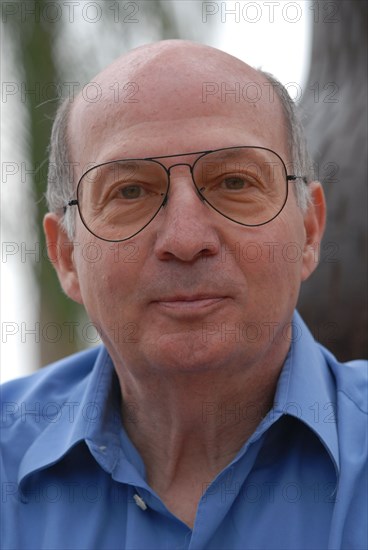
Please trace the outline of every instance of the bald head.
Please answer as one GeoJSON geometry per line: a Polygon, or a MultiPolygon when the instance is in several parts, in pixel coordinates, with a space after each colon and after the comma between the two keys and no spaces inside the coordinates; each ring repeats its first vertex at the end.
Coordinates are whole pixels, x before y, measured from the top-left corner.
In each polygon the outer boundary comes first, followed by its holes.
{"type": "Polygon", "coordinates": [[[202,91],[202,83],[210,80],[218,82],[234,82],[247,81],[264,83],[266,79],[256,70],[240,60],[222,51],[206,45],[183,40],[165,40],[136,48],[121,56],[99,74],[95,76],[92,80],[100,85],[105,97],[108,98],[108,83],[135,81],[139,83],[146,92],[152,88],[152,92],[156,94],[163,90],[168,94],[171,89],[178,90],[180,83],[199,83],[202,91]]]}
{"type": "Polygon", "coordinates": [[[239,59],[222,51],[207,45],[185,40],[165,40],[138,47],[121,56],[97,76],[94,80],[102,84],[104,80],[124,78],[139,79],[144,83],[146,79],[164,79],[164,81],[179,77],[188,78],[193,78],[202,80],[209,77],[217,79],[221,78],[232,79],[248,77],[253,80],[259,79],[259,73],[254,69],[239,59]]]}
{"type": "MultiPolygon", "coordinates": [[[[288,157],[287,134],[282,107],[278,98],[270,100],[269,90],[265,76],[238,59],[214,48],[188,41],[170,40],[139,47],[122,56],[93,79],[94,84],[101,91],[99,102],[91,102],[81,93],[72,109],[70,120],[71,151],[75,162],[94,163],[130,155],[158,156],[178,152],[167,148],[156,140],[162,135],[169,140],[170,131],[176,137],[178,132],[197,132],[196,122],[206,117],[218,123],[212,126],[212,134],[207,136],[200,148],[213,149],[218,134],[225,131],[228,117],[240,118],[238,122],[249,128],[243,140],[273,148],[276,144],[281,155],[288,157]],[[104,144],[106,132],[110,133],[112,128],[119,143],[110,156],[108,150],[101,154],[101,144],[95,140],[97,132],[104,144]],[[250,86],[261,91],[257,99],[248,98],[239,92],[250,86]],[[146,143],[143,153],[131,147],[132,141],[145,140],[146,135],[152,144],[146,143]]],[[[178,146],[184,148],[183,152],[193,149],[192,145],[178,142],[178,146]]]]}

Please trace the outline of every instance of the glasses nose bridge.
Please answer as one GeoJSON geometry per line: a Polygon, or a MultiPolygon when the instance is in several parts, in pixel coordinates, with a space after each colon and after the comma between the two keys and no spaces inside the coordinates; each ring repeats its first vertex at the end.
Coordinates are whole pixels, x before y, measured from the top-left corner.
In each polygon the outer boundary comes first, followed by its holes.
{"type": "Polygon", "coordinates": [[[165,205],[167,203],[168,197],[171,180],[171,170],[176,167],[181,166],[185,166],[189,168],[192,181],[192,183],[197,193],[198,193],[198,189],[194,180],[193,171],[193,169],[194,163],[176,163],[169,166],[170,167],[165,167],[165,169],[168,175],[169,182],[169,186],[167,190],[165,205]]]}
{"type": "Polygon", "coordinates": [[[168,174],[169,178],[171,177],[171,170],[176,167],[181,166],[185,166],[189,167],[192,178],[193,180],[193,164],[187,163],[176,163],[171,165],[167,168],[165,168],[168,174]]]}

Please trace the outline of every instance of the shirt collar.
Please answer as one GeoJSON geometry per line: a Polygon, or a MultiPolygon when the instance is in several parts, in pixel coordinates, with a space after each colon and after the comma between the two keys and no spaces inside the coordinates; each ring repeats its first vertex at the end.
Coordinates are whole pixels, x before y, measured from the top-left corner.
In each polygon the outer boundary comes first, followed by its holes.
{"type": "MultiPolygon", "coordinates": [[[[113,437],[116,442],[118,438],[118,428],[121,423],[117,421],[116,415],[119,408],[116,403],[117,398],[118,383],[113,384],[112,379],[115,375],[114,367],[105,347],[101,346],[90,374],[80,383],[70,387],[67,401],[64,400],[58,416],[54,419],[49,419],[46,427],[38,436],[26,452],[20,464],[18,475],[19,485],[30,474],[36,471],[41,470],[57,462],[73,447],[80,442],[94,440],[96,431],[100,432],[101,436],[98,441],[99,446],[103,447],[102,438],[113,437]]],[[[57,400],[53,394],[53,400],[57,400]]],[[[64,387],[61,391],[65,391],[64,387]]]]}
{"type": "Polygon", "coordinates": [[[322,351],[322,347],[317,343],[299,314],[295,310],[292,322],[292,342],[278,382],[274,401],[273,412],[275,416],[280,414],[292,416],[305,424],[314,432],[326,449],[335,467],[336,475],[339,471],[339,455],[337,426],[336,395],[335,380],[322,351]]]}

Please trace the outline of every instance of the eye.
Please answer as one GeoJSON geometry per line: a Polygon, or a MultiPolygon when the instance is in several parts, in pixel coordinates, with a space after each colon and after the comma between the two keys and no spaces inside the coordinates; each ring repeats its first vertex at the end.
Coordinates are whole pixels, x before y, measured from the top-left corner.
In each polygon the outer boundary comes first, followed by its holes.
{"type": "Polygon", "coordinates": [[[125,199],[135,199],[139,198],[144,194],[143,191],[142,187],[141,187],[137,185],[131,185],[123,188],[122,187],[119,191],[121,197],[125,199]]]}
{"type": "Polygon", "coordinates": [[[247,183],[243,178],[239,177],[230,177],[224,179],[221,186],[229,190],[239,190],[244,188],[247,184],[247,183]]]}

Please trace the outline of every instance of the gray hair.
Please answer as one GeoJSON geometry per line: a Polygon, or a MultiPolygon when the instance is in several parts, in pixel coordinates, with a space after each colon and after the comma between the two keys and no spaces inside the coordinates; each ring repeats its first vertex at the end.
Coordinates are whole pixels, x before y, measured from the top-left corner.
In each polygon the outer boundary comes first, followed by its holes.
{"type": "Polygon", "coordinates": [[[70,208],[65,208],[75,193],[75,187],[72,169],[71,157],[69,148],[68,127],[69,116],[72,103],[70,99],[66,98],[58,108],[52,129],[49,148],[49,165],[46,198],[49,211],[62,215],[62,223],[70,239],[74,238],[75,228],[75,212],[70,208]]]}
{"type": "MultiPolygon", "coordinates": [[[[281,103],[287,125],[288,145],[291,164],[287,163],[288,174],[292,174],[306,178],[308,184],[315,179],[314,166],[308,150],[304,129],[302,125],[300,113],[298,106],[294,103],[286,89],[274,76],[269,73],[259,70],[258,72],[266,78],[275,92],[281,103]]],[[[297,204],[304,213],[311,202],[310,191],[308,185],[301,179],[296,179],[295,189],[297,204]]]]}
{"type": "MultiPolygon", "coordinates": [[[[69,238],[73,239],[75,231],[75,209],[65,207],[75,194],[75,185],[73,175],[73,167],[69,150],[68,127],[68,121],[72,102],[67,97],[58,108],[52,130],[49,151],[49,166],[46,198],[49,211],[62,214],[62,224],[67,232],[69,238]]],[[[296,106],[283,85],[269,73],[259,71],[269,82],[276,95],[280,100],[287,124],[288,134],[288,145],[292,169],[287,172],[306,177],[308,182],[314,180],[313,166],[307,148],[303,130],[296,106]]],[[[298,205],[304,213],[310,203],[310,195],[309,188],[302,179],[297,179],[294,186],[298,205]]]]}

